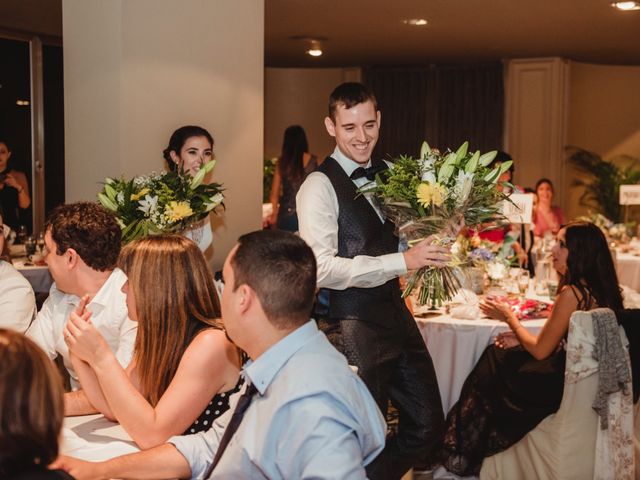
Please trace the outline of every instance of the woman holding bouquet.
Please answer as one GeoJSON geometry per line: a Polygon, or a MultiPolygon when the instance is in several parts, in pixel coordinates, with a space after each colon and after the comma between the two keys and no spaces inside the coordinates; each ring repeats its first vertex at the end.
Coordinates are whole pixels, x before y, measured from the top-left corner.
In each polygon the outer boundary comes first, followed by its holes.
{"type": "MultiPolygon", "coordinates": [[[[169,145],[163,150],[163,156],[170,171],[183,171],[193,176],[197,173],[201,166],[213,159],[213,150],[214,141],[212,135],[204,128],[197,126],[183,126],[174,131],[169,140],[169,145]]],[[[213,239],[210,221],[208,217],[184,232],[184,235],[197,243],[203,253],[211,246],[213,239]]]]}
{"type": "MultiPolygon", "coordinates": [[[[147,449],[165,442],[170,436],[194,433],[208,429],[215,418],[229,408],[229,396],[239,389],[240,352],[226,337],[220,318],[219,300],[203,255],[192,241],[176,234],[143,238],[128,244],[121,253],[120,266],[129,279],[122,290],[126,293],[129,317],[139,324],[133,359],[126,371],[120,366],[105,341],[91,323],[91,312],[85,309],[88,298],[83,298],[75,312],[71,314],[65,330],[65,339],[84,392],[93,407],[108,418],[118,421],[141,449],[147,449]]],[[[67,415],[90,413],[73,411],[73,405],[67,404],[67,415]]]]}
{"type": "Polygon", "coordinates": [[[505,450],[519,440],[542,420],[559,408],[564,385],[565,352],[563,346],[572,312],[604,307],[616,310],[623,308],[621,292],[607,242],[601,230],[594,223],[571,223],[558,231],[557,242],[552,250],[554,266],[561,278],[559,291],[551,315],[537,336],[528,332],[521,324],[509,306],[499,301],[487,300],[481,307],[486,316],[506,322],[512,331],[497,337],[494,345],[487,348],[464,384],[458,401],[448,414],[442,454],[443,465],[447,470],[461,476],[478,475],[484,458],[505,450]]]}

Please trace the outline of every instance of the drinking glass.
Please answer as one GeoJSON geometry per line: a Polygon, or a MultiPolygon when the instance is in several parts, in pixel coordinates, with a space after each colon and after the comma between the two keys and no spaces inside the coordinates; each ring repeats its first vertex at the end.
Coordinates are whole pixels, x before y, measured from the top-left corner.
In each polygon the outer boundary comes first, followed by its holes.
{"type": "Polygon", "coordinates": [[[28,230],[26,226],[25,225],[21,225],[17,228],[16,232],[17,238],[19,244],[24,244],[25,240],[28,235],[28,230]]]}
{"type": "Polygon", "coordinates": [[[40,232],[38,235],[36,242],[37,248],[39,253],[42,255],[44,254],[45,241],[44,240],[44,232],[40,232]]]}
{"type": "Polygon", "coordinates": [[[28,258],[31,259],[34,254],[35,254],[36,250],[36,241],[32,236],[28,236],[24,238],[25,251],[28,258]]]}
{"type": "Polygon", "coordinates": [[[530,278],[530,271],[522,269],[520,273],[517,280],[518,288],[521,295],[524,298],[529,286],[530,278]]]}

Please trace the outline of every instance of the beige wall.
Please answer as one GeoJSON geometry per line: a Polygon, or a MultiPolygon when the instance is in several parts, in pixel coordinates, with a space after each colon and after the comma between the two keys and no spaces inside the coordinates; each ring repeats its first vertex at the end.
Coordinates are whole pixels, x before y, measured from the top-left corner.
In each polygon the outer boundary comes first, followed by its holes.
{"type": "Polygon", "coordinates": [[[326,131],[323,120],[327,115],[327,102],[330,94],[336,86],[345,81],[357,81],[361,78],[359,69],[349,69],[331,68],[321,69],[265,68],[265,132],[264,153],[267,158],[278,157],[281,151],[284,130],[290,125],[299,124],[305,129],[311,152],[322,158],[330,154],[335,147],[335,143],[326,131]]]}
{"type": "Polygon", "coordinates": [[[163,170],[162,152],[172,131],[181,125],[194,124],[206,127],[215,137],[215,153],[218,161],[214,174],[215,181],[224,182],[227,210],[214,229],[214,267],[218,269],[239,235],[260,228],[263,142],[263,94],[264,0],[218,0],[214,1],[190,0],[63,0],[65,103],[66,195],[68,201],[95,198],[105,176],[128,176],[163,170]]]}
{"type": "MultiPolygon", "coordinates": [[[[573,62],[570,67],[570,87],[569,120],[567,144],[577,146],[595,152],[605,159],[610,159],[617,155],[625,154],[640,158],[640,66],[614,66],[585,64],[573,62]]],[[[568,218],[585,213],[586,209],[578,204],[582,189],[570,187],[570,183],[579,174],[571,168],[567,168],[566,187],[568,191],[568,218]]]]}

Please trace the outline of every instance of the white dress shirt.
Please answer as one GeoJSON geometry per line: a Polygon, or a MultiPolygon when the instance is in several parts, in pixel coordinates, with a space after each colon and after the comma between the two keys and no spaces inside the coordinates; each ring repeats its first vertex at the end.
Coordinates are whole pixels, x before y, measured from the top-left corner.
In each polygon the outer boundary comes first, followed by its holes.
{"type": "MultiPolygon", "coordinates": [[[[350,369],[344,356],[339,353],[318,330],[314,321],[309,321],[275,344],[244,369],[245,389],[250,382],[257,390],[238,428],[209,478],[232,479],[366,479],[365,468],[385,446],[386,425],[377,405],[361,379],[350,369]]],[[[239,392],[230,399],[231,408],[216,420],[208,431],[186,436],[176,436],[169,439],[188,462],[194,479],[202,479],[214,458],[220,441],[240,396],[239,392]]]]}
{"type": "Polygon", "coordinates": [[[4,261],[0,260],[0,327],[12,329],[22,333],[26,331],[36,314],[36,306],[34,293],[30,284],[22,274],[16,270],[14,266],[4,261]]]}
{"type": "MultiPolygon", "coordinates": [[[[137,330],[137,323],[129,319],[126,303],[126,295],[120,290],[128,278],[121,270],[116,268],[86,307],[92,312],[91,320],[96,329],[100,332],[122,366],[126,368],[130,362],[132,356],[137,330]]],[[[32,325],[26,332],[27,336],[33,340],[53,359],[62,354],[64,364],[71,377],[71,387],[76,390],[79,386],[78,377],[72,366],[69,356],[68,348],[63,338],[63,334],[69,315],[79,303],[80,298],[75,295],[65,293],[57,289],[55,283],[51,287],[50,294],[32,325]]]]}
{"type": "MultiPolygon", "coordinates": [[[[338,257],[338,222],[339,206],[335,191],[328,177],[320,172],[313,172],[306,178],[296,197],[300,236],[307,242],[314,252],[317,260],[318,270],[317,274],[319,287],[341,290],[351,287],[369,288],[379,286],[396,277],[406,274],[407,270],[402,253],[393,253],[375,257],[361,255],[351,259],[338,257]]],[[[348,158],[336,147],[332,156],[344,170],[348,176],[360,165],[348,158]]],[[[366,195],[367,199],[384,223],[383,215],[374,203],[370,195],[366,195]]],[[[353,181],[358,189],[369,181],[365,178],[360,178],[353,181]]]]}

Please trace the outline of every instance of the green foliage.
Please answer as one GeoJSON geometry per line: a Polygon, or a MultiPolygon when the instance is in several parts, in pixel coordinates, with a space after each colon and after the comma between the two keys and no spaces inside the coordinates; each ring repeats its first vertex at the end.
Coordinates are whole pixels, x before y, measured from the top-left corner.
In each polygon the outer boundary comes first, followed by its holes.
{"type": "Polygon", "coordinates": [[[619,190],[621,185],[640,183],[640,160],[632,157],[624,157],[630,164],[625,167],[619,167],[611,161],[603,160],[598,154],[576,147],[570,147],[572,152],[567,161],[581,172],[591,177],[591,181],[585,181],[578,179],[574,179],[572,186],[584,187],[584,191],[580,198],[580,204],[601,213],[616,224],[622,222],[622,211],[619,202],[619,190]]]}
{"type": "Polygon", "coordinates": [[[277,158],[264,158],[263,163],[263,203],[270,203],[270,194],[276,167],[277,162],[277,158]]]}

